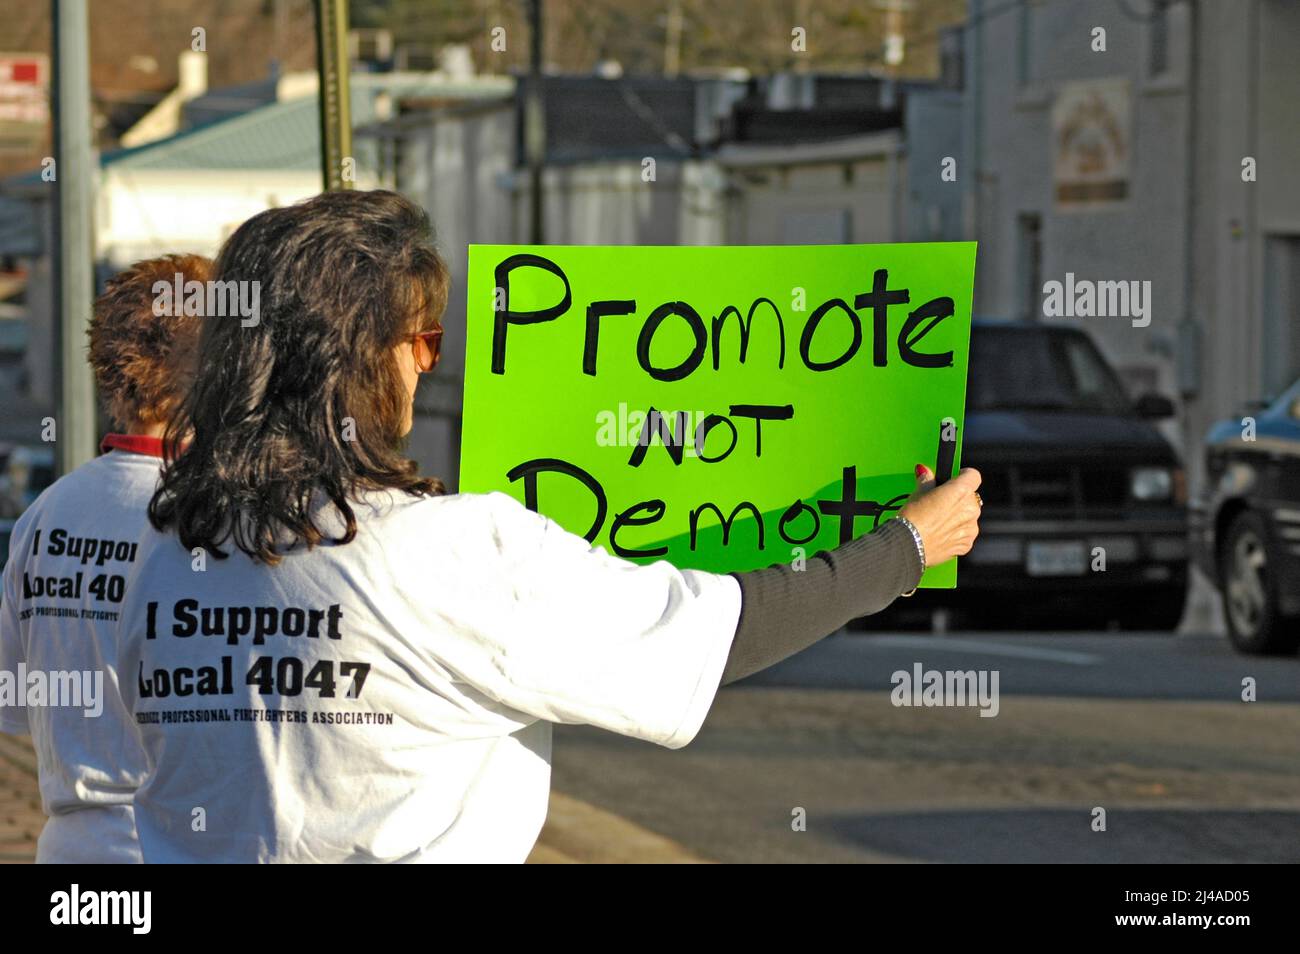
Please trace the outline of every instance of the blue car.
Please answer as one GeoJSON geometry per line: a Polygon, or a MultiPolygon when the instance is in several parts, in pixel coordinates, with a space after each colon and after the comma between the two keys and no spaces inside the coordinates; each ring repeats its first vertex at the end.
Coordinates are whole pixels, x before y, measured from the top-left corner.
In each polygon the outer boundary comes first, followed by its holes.
{"type": "Polygon", "coordinates": [[[1262,411],[1215,424],[1206,437],[1206,491],[1193,505],[1192,522],[1195,560],[1222,593],[1230,638],[1237,649],[1248,654],[1291,654],[1300,648],[1300,384],[1299,380],[1262,411]]]}

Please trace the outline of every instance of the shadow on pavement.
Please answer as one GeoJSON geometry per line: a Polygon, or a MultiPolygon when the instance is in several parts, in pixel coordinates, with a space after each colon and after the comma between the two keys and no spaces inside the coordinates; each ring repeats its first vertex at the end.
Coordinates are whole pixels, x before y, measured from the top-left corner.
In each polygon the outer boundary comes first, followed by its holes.
{"type": "Polygon", "coordinates": [[[1118,808],[1107,811],[1105,832],[1091,831],[1092,811],[1068,809],[939,812],[840,816],[824,821],[838,836],[873,852],[921,862],[1070,863],[1194,863],[1243,862],[1294,863],[1300,859],[1300,812],[1274,811],[1139,810],[1118,808]]]}

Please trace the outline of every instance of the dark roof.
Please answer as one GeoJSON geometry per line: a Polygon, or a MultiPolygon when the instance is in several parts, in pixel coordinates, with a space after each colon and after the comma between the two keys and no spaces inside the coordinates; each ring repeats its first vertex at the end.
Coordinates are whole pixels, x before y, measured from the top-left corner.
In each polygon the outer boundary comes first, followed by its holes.
{"type": "Polygon", "coordinates": [[[823,141],[902,127],[905,98],[909,89],[923,84],[899,81],[871,74],[787,74],[756,77],[751,82],[747,95],[736,103],[723,130],[723,139],[737,142],[776,143],[823,141]]]}
{"type": "MultiPolygon", "coordinates": [[[[636,76],[607,78],[591,75],[544,75],[542,79],[546,132],[545,162],[558,163],[607,158],[697,155],[722,142],[770,143],[815,142],[862,135],[902,126],[905,97],[912,87],[934,85],[902,82],[870,74],[786,74],[737,81],[713,78],[636,76]],[[701,95],[707,86],[730,86],[735,94],[720,96],[701,95]],[[723,109],[718,125],[699,112],[713,108],[723,109]]],[[[526,164],[524,126],[529,77],[521,74],[516,91],[516,123],[517,163],[526,164]]]]}
{"type": "Polygon", "coordinates": [[[278,80],[274,75],[253,82],[209,91],[190,100],[182,106],[185,125],[189,127],[198,127],[222,119],[248,112],[261,106],[276,102],[277,96],[278,80]]]}
{"type": "MultiPolygon", "coordinates": [[[[542,77],[546,134],[546,162],[561,162],[600,157],[662,155],[690,155],[696,150],[696,81],[687,78],[631,77],[608,79],[592,76],[546,75],[542,77]]],[[[529,80],[525,75],[516,86],[517,160],[521,165],[525,163],[523,126],[524,108],[529,80]]]]}
{"type": "Polygon", "coordinates": [[[768,143],[826,140],[865,134],[902,126],[902,113],[898,110],[864,109],[830,109],[820,108],[793,110],[775,110],[738,105],[733,113],[726,138],[739,142],[768,143]]]}

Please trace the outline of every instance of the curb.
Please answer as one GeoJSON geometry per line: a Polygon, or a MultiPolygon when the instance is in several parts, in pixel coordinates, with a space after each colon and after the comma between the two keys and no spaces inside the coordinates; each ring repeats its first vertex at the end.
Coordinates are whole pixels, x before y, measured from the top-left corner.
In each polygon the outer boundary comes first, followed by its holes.
{"type": "Polygon", "coordinates": [[[572,797],[552,790],[547,819],[537,844],[527,863],[588,863],[609,864],[632,863],[673,864],[710,863],[674,841],[640,826],[624,818],[572,797]]]}
{"type": "Polygon", "coordinates": [[[25,737],[0,734],[0,864],[13,863],[32,863],[35,859],[37,838],[45,823],[45,816],[42,810],[36,773],[36,758],[29,739],[25,737]]]}

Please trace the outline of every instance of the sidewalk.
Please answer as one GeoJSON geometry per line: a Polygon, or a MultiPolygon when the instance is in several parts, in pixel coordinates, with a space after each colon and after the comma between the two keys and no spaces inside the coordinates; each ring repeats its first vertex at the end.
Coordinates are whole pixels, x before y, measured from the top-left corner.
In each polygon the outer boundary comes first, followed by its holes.
{"type": "Polygon", "coordinates": [[[37,837],[46,820],[41,808],[36,778],[36,757],[27,738],[0,733],[0,863],[30,863],[34,860],[37,837]]]}
{"type": "MultiPolygon", "coordinates": [[[[552,792],[547,823],[528,861],[534,864],[561,863],[699,863],[704,861],[676,843],[609,812],[557,792],[552,792]]],[[[37,838],[46,819],[41,809],[36,777],[36,759],[28,738],[0,734],[0,863],[30,863],[34,860],[37,838]]]]}

